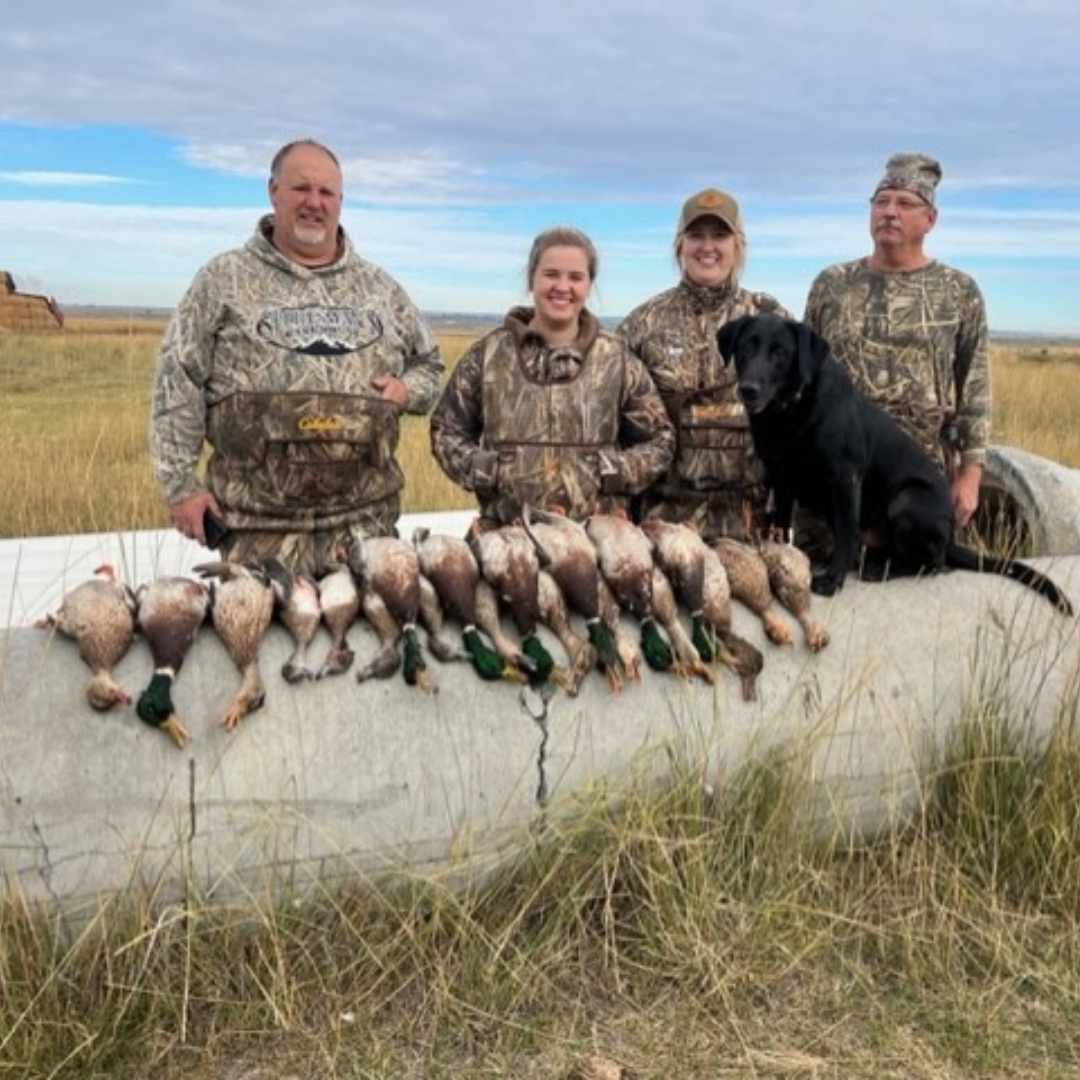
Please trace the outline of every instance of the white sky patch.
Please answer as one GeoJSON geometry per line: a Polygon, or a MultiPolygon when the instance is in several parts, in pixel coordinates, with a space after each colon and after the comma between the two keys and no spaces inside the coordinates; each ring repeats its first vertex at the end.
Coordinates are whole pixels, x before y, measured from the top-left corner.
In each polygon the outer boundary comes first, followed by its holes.
{"type": "Polygon", "coordinates": [[[15,171],[0,170],[0,182],[33,188],[75,188],[120,186],[133,183],[131,178],[98,173],[31,170],[15,171]]]}

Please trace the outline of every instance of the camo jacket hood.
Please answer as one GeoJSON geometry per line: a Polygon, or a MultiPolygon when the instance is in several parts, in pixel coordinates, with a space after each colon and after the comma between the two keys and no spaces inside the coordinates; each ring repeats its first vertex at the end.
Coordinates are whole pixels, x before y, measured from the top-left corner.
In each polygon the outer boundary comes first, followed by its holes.
{"type": "Polygon", "coordinates": [[[405,381],[408,412],[426,413],[437,395],[443,368],[434,336],[400,285],[383,270],[358,256],[342,230],[338,258],[326,267],[306,268],[287,259],[269,242],[274,218],[267,214],[244,247],[219,255],[200,270],[171,318],[160,350],[154,384],[150,438],[153,467],[168,503],[179,501],[208,486],[222,505],[232,528],[299,530],[345,523],[373,504],[396,499],[404,481],[397,458],[398,410],[380,401],[370,382],[375,374],[393,374],[405,381]],[[212,448],[205,482],[197,470],[205,438],[212,448]]]}

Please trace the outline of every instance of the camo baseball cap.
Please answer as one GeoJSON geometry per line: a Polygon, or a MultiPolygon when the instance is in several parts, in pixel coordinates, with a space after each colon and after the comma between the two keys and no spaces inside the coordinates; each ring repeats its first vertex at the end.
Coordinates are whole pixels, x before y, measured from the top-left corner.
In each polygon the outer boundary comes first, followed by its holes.
{"type": "Polygon", "coordinates": [[[928,155],[912,152],[896,153],[887,161],[884,175],[875,188],[875,194],[883,189],[897,189],[911,191],[925,200],[931,207],[935,205],[935,194],[937,186],[942,177],[942,168],[938,161],[928,155]]]}
{"type": "Polygon", "coordinates": [[[743,233],[743,227],[740,212],[736,200],[731,196],[714,188],[707,188],[691,196],[684,204],[679,219],[677,233],[680,238],[695,220],[707,216],[716,217],[735,233],[743,233]]]}

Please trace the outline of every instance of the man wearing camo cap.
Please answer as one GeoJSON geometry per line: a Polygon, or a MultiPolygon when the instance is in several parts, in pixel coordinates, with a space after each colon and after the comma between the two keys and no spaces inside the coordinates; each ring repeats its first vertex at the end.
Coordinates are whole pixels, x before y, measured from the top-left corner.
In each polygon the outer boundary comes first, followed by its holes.
{"type": "Polygon", "coordinates": [[[899,153],[890,157],[871,198],[870,229],[874,249],[868,257],[826,268],[813,280],[804,319],[827,340],[835,356],[850,372],[859,386],[889,411],[941,463],[951,483],[955,525],[966,527],[976,509],[990,426],[989,340],[986,311],[981,293],[973,278],[928,256],[923,242],[937,222],[936,192],[943,173],[938,161],[922,153],[899,153]]]}
{"type": "Polygon", "coordinates": [[[291,568],[319,575],[356,536],[392,534],[398,517],[404,477],[396,456],[401,413],[427,413],[438,394],[443,367],[436,339],[401,286],[383,270],[358,255],[340,224],[342,173],[335,154],[321,144],[305,138],[282,147],[272,161],[268,190],[273,213],[263,217],[246,245],[216,257],[201,269],[170,320],[160,351],[154,385],[150,439],[153,466],[174,526],[190,539],[214,543],[206,534],[206,511],[218,517],[231,532],[224,551],[235,562],[275,555],[291,568]],[[212,448],[204,476],[200,464],[204,441],[212,448]]]}

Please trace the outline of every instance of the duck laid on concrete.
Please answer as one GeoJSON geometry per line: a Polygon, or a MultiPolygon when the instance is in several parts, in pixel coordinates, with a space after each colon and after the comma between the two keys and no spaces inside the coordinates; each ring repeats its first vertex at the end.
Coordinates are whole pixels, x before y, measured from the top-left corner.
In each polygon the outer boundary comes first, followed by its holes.
{"type": "Polygon", "coordinates": [[[584,619],[588,636],[596,654],[596,661],[612,691],[621,690],[618,656],[613,633],[600,616],[599,584],[601,577],[597,552],[583,524],[570,518],[565,513],[524,506],[522,513],[522,523],[537,549],[541,567],[549,573],[564,597],[566,606],[584,619]]]}
{"type": "Polygon", "coordinates": [[[243,717],[261,707],[265,700],[265,688],[259,665],[259,649],[274,614],[275,596],[269,575],[262,567],[224,561],[215,561],[198,565],[194,569],[201,577],[210,581],[210,619],[215,630],[241,675],[241,684],[226,711],[223,721],[226,730],[232,731],[243,717]]]}
{"type": "Polygon", "coordinates": [[[761,553],[757,548],[731,538],[721,538],[713,546],[728,576],[731,596],[745,605],[760,619],[765,633],[771,642],[778,645],[792,645],[794,640],[791,628],[774,608],[774,597],[767,567],[761,553]]]}
{"type": "Polygon", "coordinates": [[[675,592],[668,578],[658,566],[653,567],[653,605],[657,620],[666,632],[674,657],[670,669],[674,673],[689,678],[697,676],[711,685],[715,683],[715,677],[711,669],[703,659],[692,638],[683,625],[675,592]]]}
{"type": "Polygon", "coordinates": [[[485,680],[493,681],[505,678],[517,680],[520,673],[483,639],[477,625],[476,594],[480,576],[480,569],[475,555],[465,539],[442,534],[432,534],[427,527],[418,527],[413,534],[413,543],[417,553],[422,579],[430,583],[438,601],[438,613],[424,602],[421,609],[430,640],[438,637],[440,628],[430,624],[442,615],[456,622],[461,629],[463,646],[474,669],[485,680]]]}
{"type": "Polygon", "coordinates": [[[639,621],[641,636],[641,651],[650,667],[659,671],[670,671],[675,663],[675,655],[657,625],[653,593],[653,545],[648,536],[623,513],[589,515],[584,524],[586,531],[597,553],[600,571],[618,607],[639,621]]]}
{"type": "Polygon", "coordinates": [[[380,641],[379,651],[367,665],[357,672],[357,681],[363,681],[371,677],[385,678],[402,668],[406,683],[430,691],[435,690],[435,683],[425,664],[417,627],[420,611],[420,567],[417,552],[411,544],[395,536],[356,538],[349,551],[348,564],[355,575],[360,588],[362,611],[376,631],[380,641]]]}
{"type": "Polygon", "coordinates": [[[793,544],[769,539],[759,541],[758,548],[766,567],[772,591],[783,606],[795,617],[803,632],[806,644],[812,651],[819,651],[829,643],[829,633],[824,625],[811,614],[812,592],[811,588],[812,572],[810,560],[807,554],[793,544]]]}
{"type": "Polygon", "coordinates": [[[655,562],[670,581],[677,600],[690,613],[693,642],[702,658],[722,663],[740,677],[744,700],[752,700],[756,693],[756,680],[763,667],[764,660],[760,651],[733,631],[730,606],[730,584],[720,559],[694,528],[686,524],[650,519],[642,523],[641,529],[653,540],[655,562]]]}
{"type": "Polygon", "coordinates": [[[142,585],[136,590],[137,626],[149,644],[154,666],[154,675],[136,703],[137,714],[143,722],[164,732],[181,748],[190,736],[177,714],[171,696],[173,683],[193,642],[208,613],[210,602],[210,593],[206,583],[182,576],[163,576],[142,585]]]}
{"type": "MultiPolygon", "coordinates": [[[[521,524],[492,525],[476,517],[469,527],[466,538],[477,560],[483,580],[489,584],[499,602],[505,605],[521,639],[522,668],[531,682],[542,683],[552,680],[558,683],[563,677],[551,655],[537,634],[540,617],[538,592],[539,558],[532,541],[521,524]]],[[[490,624],[484,628],[491,635],[490,624]]]]}
{"type": "Polygon", "coordinates": [[[563,686],[570,696],[576,696],[585,677],[597,664],[597,651],[591,641],[577,632],[571,622],[569,609],[562,591],[552,575],[542,568],[538,575],[538,600],[541,620],[556,636],[566,653],[568,661],[563,686]]]}
{"type": "Polygon", "coordinates": [[[308,652],[322,622],[322,612],[318,585],[310,575],[304,572],[288,570],[277,558],[268,558],[264,564],[274,591],[278,618],[289,634],[294,644],[293,651],[282,666],[281,673],[284,679],[291,684],[316,678],[316,671],[308,664],[308,652]]]}
{"type": "Polygon", "coordinates": [[[348,643],[347,634],[361,611],[360,591],[357,582],[342,553],[341,558],[318,582],[319,600],[322,618],[331,636],[330,644],[323,662],[317,673],[318,678],[342,674],[349,670],[355,658],[354,652],[348,643]]]}
{"type": "Polygon", "coordinates": [[[136,607],[134,592],[118,580],[115,568],[106,562],[94,570],[96,576],[78,585],[64,595],[56,612],[36,621],[34,625],[39,628],[52,628],[76,642],[80,657],[91,670],[91,677],[85,688],[85,694],[90,706],[99,711],[107,710],[118,704],[131,704],[131,696],[113,677],[112,670],[126,655],[134,638],[136,607]]]}

